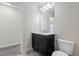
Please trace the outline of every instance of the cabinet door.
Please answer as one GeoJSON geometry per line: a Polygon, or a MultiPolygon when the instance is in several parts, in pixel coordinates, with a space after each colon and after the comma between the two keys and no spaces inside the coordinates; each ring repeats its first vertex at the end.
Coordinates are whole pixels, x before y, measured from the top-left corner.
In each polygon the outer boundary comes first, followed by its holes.
{"type": "Polygon", "coordinates": [[[32,37],[32,45],[33,49],[42,55],[47,56],[47,55],[51,55],[54,50],[54,36],[52,35],[43,35],[33,34],[32,37]]]}

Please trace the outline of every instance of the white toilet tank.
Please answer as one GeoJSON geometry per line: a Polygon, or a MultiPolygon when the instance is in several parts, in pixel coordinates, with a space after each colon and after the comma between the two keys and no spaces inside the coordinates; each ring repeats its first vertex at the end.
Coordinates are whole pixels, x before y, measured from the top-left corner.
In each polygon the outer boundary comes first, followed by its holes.
{"type": "Polygon", "coordinates": [[[72,55],[73,53],[73,51],[75,43],[76,42],[64,40],[62,39],[58,39],[57,41],[59,50],[68,54],[68,55],[72,55]]]}

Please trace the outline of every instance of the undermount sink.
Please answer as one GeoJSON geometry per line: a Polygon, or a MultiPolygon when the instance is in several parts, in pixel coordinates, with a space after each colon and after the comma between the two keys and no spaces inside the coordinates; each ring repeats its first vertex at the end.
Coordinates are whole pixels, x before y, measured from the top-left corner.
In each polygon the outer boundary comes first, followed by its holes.
{"type": "Polygon", "coordinates": [[[41,32],[32,32],[32,33],[44,35],[50,35],[55,33],[51,33],[41,32]]]}

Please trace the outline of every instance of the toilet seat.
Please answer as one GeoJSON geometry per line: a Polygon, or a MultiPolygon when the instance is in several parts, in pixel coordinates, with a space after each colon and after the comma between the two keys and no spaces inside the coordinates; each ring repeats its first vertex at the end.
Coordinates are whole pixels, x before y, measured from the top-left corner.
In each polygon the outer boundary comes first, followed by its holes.
{"type": "Polygon", "coordinates": [[[68,56],[68,54],[64,53],[66,52],[58,51],[54,51],[52,54],[52,56],[68,56]]]}

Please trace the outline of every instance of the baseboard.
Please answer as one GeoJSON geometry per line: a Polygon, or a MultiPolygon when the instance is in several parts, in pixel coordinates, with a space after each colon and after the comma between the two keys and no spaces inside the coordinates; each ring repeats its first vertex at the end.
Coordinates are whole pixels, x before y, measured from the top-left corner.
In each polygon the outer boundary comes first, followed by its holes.
{"type": "Polygon", "coordinates": [[[20,45],[20,42],[16,42],[14,43],[3,45],[1,45],[0,48],[4,48],[13,46],[20,45]]]}
{"type": "Polygon", "coordinates": [[[26,52],[33,50],[33,49],[34,48],[30,47],[26,49],[26,52]]]}
{"type": "Polygon", "coordinates": [[[34,49],[32,47],[28,47],[30,48],[24,49],[22,50],[21,53],[22,56],[26,56],[26,53],[34,49]]]}

